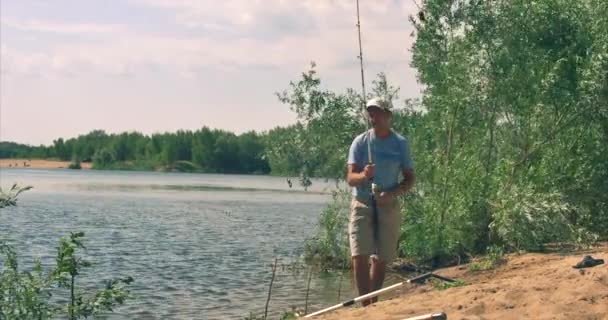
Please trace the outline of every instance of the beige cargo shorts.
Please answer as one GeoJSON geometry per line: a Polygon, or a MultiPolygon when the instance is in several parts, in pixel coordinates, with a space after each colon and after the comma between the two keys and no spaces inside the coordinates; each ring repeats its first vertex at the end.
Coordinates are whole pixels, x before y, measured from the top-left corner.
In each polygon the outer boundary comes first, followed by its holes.
{"type": "Polygon", "coordinates": [[[385,206],[377,206],[378,221],[377,231],[378,233],[377,240],[374,239],[374,226],[371,199],[366,201],[361,199],[353,198],[351,206],[348,230],[350,243],[351,256],[368,255],[376,254],[380,260],[389,263],[395,259],[397,251],[400,234],[401,216],[399,201],[395,200],[392,203],[385,206]]]}

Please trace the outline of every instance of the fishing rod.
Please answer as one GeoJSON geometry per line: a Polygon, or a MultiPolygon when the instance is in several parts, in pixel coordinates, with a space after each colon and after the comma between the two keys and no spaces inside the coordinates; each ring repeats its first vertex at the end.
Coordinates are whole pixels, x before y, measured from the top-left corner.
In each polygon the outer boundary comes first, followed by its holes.
{"type": "MultiPolygon", "coordinates": [[[[357,15],[357,22],[356,24],[358,32],[359,55],[358,58],[360,62],[362,93],[362,115],[366,118],[368,138],[367,141],[368,161],[368,165],[373,165],[373,162],[371,148],[371,134],[372,128],[371,120],[367,114],[366,116],[366,95],[365,84],[364,69],[362,47],[361,33],[360,12],[359,0],[356,1],[357,15]]],[[[373,176],[370,180],[371,184],[370,197],[371,202],[373,226],[374,232],[373,231],[374,240],[378,241],[378,216],[376,199],[374,194],[378,186],[373,181],[373,176]]]]}
{"type": "MultiPolygon", "coordinates": [[[[361,81],[362,89],[362,112],[365,116],[366,102],[366,95],[365,84],[364,69],[363,60],[362,45],[361,34],[360,13],[359,0],[356,1],[357,15],[357,24],[356,24],[358,32],[358,36],[359,52],[358,58],[360,62],[361,81]]],[[[369,138],[367,145],[368,149],[368,163],[372,164],[371,146],[369,138]]],[[[368,117],[365,117],[368,131],[371,127],[371,122],[368,117]]]]}
{"type": "Polygon", "coordinates": [[[436,278],[448,282],[455,282],[455,280],[435,274],[431,272],[426,273],[399,283],[390,286],[355,298],[318,311],[304,316],[304,318],[309,318],[329,312],[340,308],[349,306],[353,305],[358,302],[372,298],[376,297],[384,293],[394,290],[407,284],[414,283],[420,283],[429,278],[436,278]]]}
{"type": "Polygon", "coordinates": [[[357,15],[357,24],[356,24],[358,31],[358,35],[359,53],[358,58],[360,62],[361,79],[362,89],[362,108],[365,112],[365,107],[366,93],[365,86],[364,73],[363,60],[362,45],[361,34],[360,13],[359,4],[359,0],[356,1],[357,15]]]}

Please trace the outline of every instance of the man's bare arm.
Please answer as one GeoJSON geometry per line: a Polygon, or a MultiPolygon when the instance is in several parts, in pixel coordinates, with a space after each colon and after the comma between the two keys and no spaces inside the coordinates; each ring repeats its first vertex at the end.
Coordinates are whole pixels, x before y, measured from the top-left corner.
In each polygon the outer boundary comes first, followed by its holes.
{"type": "Polygon", "coordinates": [[[350,186],[354,187],[359,185],[373,177],[374,171],[374,165],[368,165],[362,170],[358,168],[355,164],[349,164],[347,172],[347,182],[350,186]]]}
{"type": "Polygon", "coordinates": [[[416,179],[415,174],[413,169],[403,169],[402,174],[404,179],[403,180],[399,185],[398,189],[393,192],[393,197],[398,197],[403,195],[409,191],[414,186],[415,182],[416,179]]]}

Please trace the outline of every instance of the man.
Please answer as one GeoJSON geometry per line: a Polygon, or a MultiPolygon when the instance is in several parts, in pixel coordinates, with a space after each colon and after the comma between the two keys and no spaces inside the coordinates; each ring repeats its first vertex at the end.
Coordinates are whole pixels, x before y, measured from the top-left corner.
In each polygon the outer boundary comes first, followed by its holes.
{"type": "MultiPolygon", "coordinates": [[[[355,278],[360,296],[382,288],[386,266],[395,258],[400,234],[401,214],[398,198],[411,189],[415,181],[415,177],[408,143],[406,139],[391,129],[392,113],[390,103],[382,98],[374,98],[367,102],[366,109],[372,125],[372,129],[356,137],[351,145],[348,158],[347,183],[353,187],[349,229],[350,246],[355,278]],[[372,181],[377,186],[374,191],[375,207],[372,202],[371,191],[372,181]],[[370,146],[373,165],[368,159],[368,141],[370,146]],[[372,255],[371,272],[369,260],[372,255]],[[400,174],[404,178],[399,182],[400,174]]],[[[377,297],[363,302],[364,306],[377,301],[377,297]]]]}

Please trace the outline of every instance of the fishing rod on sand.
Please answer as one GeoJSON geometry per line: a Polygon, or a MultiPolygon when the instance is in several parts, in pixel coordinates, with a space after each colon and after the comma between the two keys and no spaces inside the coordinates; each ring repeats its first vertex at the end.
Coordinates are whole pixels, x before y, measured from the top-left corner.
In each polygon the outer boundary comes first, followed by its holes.
{"type": "MultiPolygon", "coordinates": [[[[358,302],[372,298],[376,297],[387,292],[392,291],[403,286],[407,284],[414,283],[420,283],[424,281],[429,278],[436,278],[448,282],[454,282],[456,280],[445,277],[429,272],[390,286],[355,298],[335,305],[331,307],[326,308],[304,316],[304,318],[310,318],[335,310],[340,308],[349,306],[353,305],[358,302]]],[[[427,318],[430,319],[441,319],[438,317],[433,318],[427,318]]]]}

